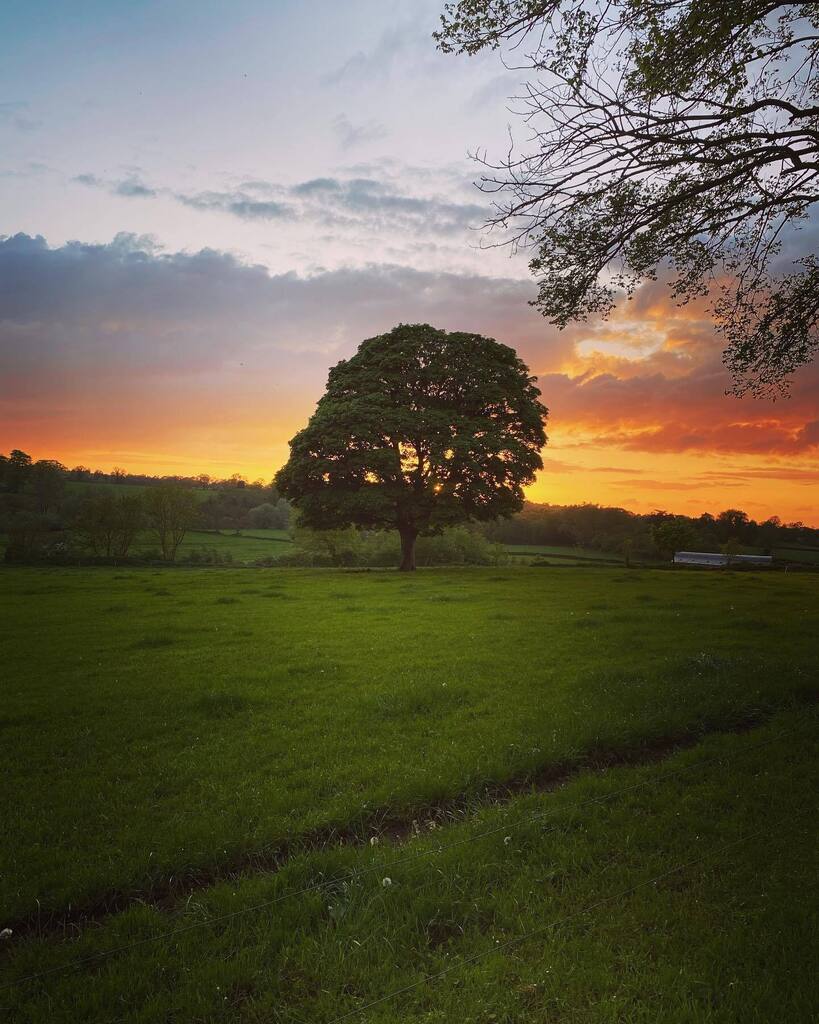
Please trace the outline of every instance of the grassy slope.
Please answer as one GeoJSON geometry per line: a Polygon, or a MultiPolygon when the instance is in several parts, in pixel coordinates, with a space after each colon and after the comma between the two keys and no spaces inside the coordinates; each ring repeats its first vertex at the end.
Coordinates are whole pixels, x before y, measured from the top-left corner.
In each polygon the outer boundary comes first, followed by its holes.
{"type": "Polygon", "coordinates": [[[819,608],[814,577],[655,572],[522,570],[426,571],[410,579],[391,572],[355,574],[307,571],[19,570],[3,573],[0,612],[5,627],[2,778],[1,921],[33,913],[92,903],[113,891],[137,892],[200,869],[217,869],[307,829],[368,819],[377,807],[400,813],[603,749],[619,750],[737,720],[814,685],[819,608]]]}
{"type": "MultiPolygon", "coordinates": [[[[238,534],[232,531],[219,532],[215,531],[193,530],[187,532],[180,546],[177,556],[182,561],[194,551],[215,550],[222,556],[229,553],[236,563],[249,562],[263,558],[274,558],[293,549],[292,539],[286,530],[246,529],[238,534]]],[[[132,551],[134,555],[158,551],[158,543],[154,535],[146,531],[137,540],[132,551]]]]}
{"type": "Polygon", "coordinates": [[[819,565],[819,550],[815,549],[794,547],[779,547],[774,549],[773,553],[775,558],[782,561],[789,561],[814,565],[819,565]]]}
{"type": "Polygon", "coordinates": [[[551,555],[562,558],[587,559],[597,560],[604,559],[612,559],[622,564],[623,556],[615,552],[603,552],[595,549],[570,546],[546,545],[514,544],[516,545],[505,545],[505,549],[511,554],[518,555],[551,555]]]}
{"type": "Polygon", "coordinates": [[[815,874],[815,798],[818,781],[816,712],[781,714],[768,726],[740,736],[718,736],[661,764],[583,776],[554,793],[526,796],[415,840],[398,851],[386,846],[330,849],[294,858],[280,873],[240,879],[203,892],[168,912],[137,905],[74,942],[30,939],[14,948],[0,984],[132,942],[140,945],[92,965],[0,991],[0,1005],[22,1022],[255,1022],[328,1024],[341,1018],[384,1024],[469,1021],[478,1024],[656,1024],[807,1024],[815,1019],[815,874]],[[278,902],[213,924],[209,920],[274,900],[278,902]],[[185,928],[181,934],[156,940],[171,928],[185,928]],[[431,984],[424,977],[446,972],[431,984]]]}

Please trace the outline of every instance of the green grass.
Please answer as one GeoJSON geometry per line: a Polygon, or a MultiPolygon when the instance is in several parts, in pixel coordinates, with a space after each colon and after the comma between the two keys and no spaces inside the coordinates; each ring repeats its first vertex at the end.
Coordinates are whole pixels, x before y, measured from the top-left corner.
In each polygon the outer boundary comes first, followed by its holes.
{"type": "Polygon", "coordinates": [[[480,1024],[745,1023],[812,1021],[812,923],[804,910],[817,865],[810,838],[815,786],[817,585],[813,574],[684,573],[597,568],[577,573],[515,566],[502,569],[349,572],[320,570],[5,569],[0,575],[4,670],[0,708],[0,924],[26,933],[0,944],[0,1018],[23,1021],[324,1023],[440,971],[452,972],[352,1018],[373,1023],[473,1021],[480,1024]],[[23,984],[24,976],[136,941],[139,945],[96,963],[23,984]],[[657,763],[587,773],[584,766],[649,760],[676,742],[692,748],[657,763]],[[527,791],[520,781],[552,779],[570,779],[555,792],[527,791]],[[288,895],[272,906],[210,925],[212,918],[288,895]],[[761,722],[744,735],[708,735],[761,722]],[[399,844],[414,819],[421,836],[399,844]]]}
{"type": "Polygon", "coordinates": [[[116,893],[139,893],[206,872],[222,872],[272,846],[328,826],[355,827],[381,813],[401,816],[482,787],[594,756],[735,723],[814,687],[819,606],[813,577],[596,570],[578,574],[546,569],[428,570],[410,578],[391,572],[16,569],[3,572],[0,610],[5,628],[0,870],[3,881],[0,921],[98,904],[116,893]]]}
{"type": "Polygon", "coordinates": [[[520,796],[507,805],[485,808],[461,823],[437,828],[402,846],[338,846],[293,857],[277,874],[247,875],[201,891],[164,909],[139,904],[72,939],[34,936],[15,945],[0,976],[0,1003],[16,1022],[231,1022],[325,1024],[341,1019],[387,1024],[469,1021],[484,1024],[655,1024],[807,1024],[815,1019],[816,915],[811,913],[817,865],[814,815],[817,784],[816,714],[781,713],[768,726],[741,736],[716,736],[660,764],[583,775],[555,792],[520,796]],[[113,950],[120,951],[96,962],[25,983],[23,977],[113,950]]]}
{"type": "MultiPolygon", "coordinates": [[[[177,552],[177,559],[184,560],[193,552],[216,551],[221,557],[229,553],[235,563],[247,563],[266,558],[275,558],[292,549],[292,540],[287,530],[248,529],[239,532],[229,531],[215,531],[191,530],[187,532],[177,552]]],[[[148,552],[158,552],[158,542],[152,534],[146,532],[137,539],[131,554],[138,555],[148,552]]]]}
{"type": "MultiPolygon", "coordinates": [[[[184,563],[194,552],[202,555],[213,550],[223,559],[227,554],[236,565],[250,564],[262,559],[275,559],[293,549],[292,538],[287,530],[245,528],[238,534],[233,530],[188,530],[177,552],[177,560],[184,563]]],[[[159,561],[161,557],[159,541],[154,533],[146,530],[138,535],[129,551],[129,557],[138,559],[150,555],[159,561]]],[[[8,542],[7,535],[0,533],[0,562],[8,542]]]]}
{"type": "Polygon", "coordinates": [[[506,545],[505,549],[508,554],[516,556],[540,556],[544,558],[551,558],[558,562],[608,561],[623,564],[623,555],[616,552],[603,552],[595,549],[569,546],[551,545],[525,545],[506,545]]]}
{"type": "Polygon", "coordinates": [[[814,565],[819,565],[819,549],[811,548],[789,547],[776,547],[773,552],[774,558],[781,561],[789,561],[814,565]]]}

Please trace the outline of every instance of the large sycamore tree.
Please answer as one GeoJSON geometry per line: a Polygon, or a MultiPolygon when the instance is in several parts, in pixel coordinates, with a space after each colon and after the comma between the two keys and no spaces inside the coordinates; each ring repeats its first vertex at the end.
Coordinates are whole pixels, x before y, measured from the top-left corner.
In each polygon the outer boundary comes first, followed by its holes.
{"type": "Polygon", "coordinates": [[[340,362],[329,373],[327,388],[307,426],[292,439],[289,462],[276,474],[276,486],[298,509],[301,524],[320,530],[351,526],[398,529],[402,548],[401,570],[415,569],[415,545],[418,534],[433,534],[452,524],[511,515],[523,506],[523,490],[542,466],[540,451],[546,442],[544,427],[547,412],[533,378],[513,349],[481,335],[443,331],[424,325],[400,325],[388,333],[363,341],[354,357],[340,362]]]}
{"type": "Polygon", "coordinates": [[[496,198],[493,226],[509,229],[508,241],[529,249],[540,292],[534,304],[556,325],[608,313],[619,297],[658,275],[670,275],[673,297],[682,302],[709,292],[716,326],[725,340],[724,357],[738,393],[775,394],[786,389],[789,375],[812,358],[819,343],[819,269],[813,232],[795,233],[819,199],[819,2],[779,3],[766,0],[461,0],[445,4],[437,45],[446,52],[473,54],[498,47],[527,80],[511,109],[521,116],[527,138],[498,161],[486,161],[481,186],[496,198]]]}

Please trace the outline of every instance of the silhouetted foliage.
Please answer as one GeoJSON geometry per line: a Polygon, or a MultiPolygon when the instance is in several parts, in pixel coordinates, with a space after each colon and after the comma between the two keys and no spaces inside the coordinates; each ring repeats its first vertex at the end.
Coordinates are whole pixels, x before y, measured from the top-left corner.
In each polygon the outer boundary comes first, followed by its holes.
{"type": "Polygon", "coordinates": [[[786,229],[796,227],[819,197],[819,4],[742,0],[462,0],[446,3],[437,42],[442,51],[472,54],[507,45],[516,68],[533,74],[516,99],[517,112],[526,122],[530,147],[487,167],[481,186],[497,198],[493,225],[512,228],[512,244],[534,249],[530,266],[540,285],[536,306],[556,325],[610,311],[620,296],[668,268],[673,278],[672,295],[681,302],[712,290],[714,321],[726,340],[725,361],[733,375],[735,392],[774,393],[786,387],[789,375],[812,358],[819,342],[819,263],[808,247],[788,266],[779,258],[786,229]]]}
{"type": "Polygon", "coordinates": [[[251,528],[262,529],[288,529],[290,522],[290,505],[285,499],[278,499],[277,503],[266,502],[248,509],[245,518],[246,525],[251,528]]]}
{"type": "Polygon", "coordinates": [[[148,521],[158,540],[164,560],[170,562],[175,560],[178,548],[188,530],[192,528],[198,519],[198,511],[196,497],[190,490],[174,483],[164,483],[144,491],[143,500],[148,521]]]}
{"type": "MultiPolygon", "coordinates": [[[[397,531],[381,531],[357,530],[351,527],[335,530],[311,530],[305,526],[294,529],[294,544],[292,550],[270,563],[276,565],[381,567],[395,565],[401,556],[401,539],[397,531]]],[[[418,566],[445,565],[485,565],[506,563],[509,559],[502,546],[491,542],[473,525],[461,525],[447,528],[437,535],[419,536],[416,547],[416,561],[418,566]]]]}
{"type": "Polygon", "coordinates": [[[526,503],[521,512],[511,518],[481,527],[488,537],[505,544],[574,546],[609,553],[623,553],[625,543],[629,542],[629,554],[639,558],[662,556],[669,557],[676,550],[720,551],[728,538],[733,536],[743,545],[770,553],[775,546],[788,544],[807,546],[819,544],[819,530],[809,528],[800,523],[783,524],[775,517],[759,524],[739,510],[727,510],[716,517],[706,513],[697,517],[676,516],[660,509],[644,516],[624,509],[589,504],[561,506],[526,503]],[[673,525],[673,531],[660,529],[667,524],[673,525]]]}
{"type": "Polygon", "coordinates": [[[38,510],[43,514],[58,507],[60,499],[65,491],[66,469],[62,464],[54,460],[38,460],[31,468],[29,475],[29,480],[38,504],[38,510]]]}
{"type": "Polygon", "coordinates": [[[146,519],[143,499],[140,493],[118,494],[106,489],[94,491],[81,499],[72,524],[78,538],[96,555],[108,557],[123,557],[127,556],[136,537],[146,524],[146,519]]]}
{"type": "Polygon", "coordinates": [[[0,518],[0,529],[8,536],[4,556],[5,562],[28,562],[38,558],[46,546],[48,539],[54,535],[59,525],[53,516],[42,514],[27,507],[20,502],[5,507],[0,518]]]}
{"type": "Polygon", "coordinates": [[[11,493],[20,493],[30,476],[32,465],[32,457],[20,449],[13,449],[8,457],[4,456],[0,457],[0,479],[5,490],[11,493]]]}
{"type": "Polygon", "coordinates": [[[335,529],[353,525],[398,529],[402,543],[401,569],[414,569],[416,538],[467,520],[489,520],[518,511],[523,503],[523,486],[531,482],[542,464],[539,452],[546,440],[543,424],[547,412],[527,368],[511,348],[475,334],[443,332],[427,325],[404,325],[362,343],[353,358],[340,362],[330,371],[327,388],[306,428],[293,437],[289,461],[276,475],[276,486],[299,509],[301,525],[316,529],[335,529]]]}
{"type": "Polygon", "coordinates": [[[690,549],[697,544],[697,535],[688,520],[683,517],[670,517],[655,524],[652,529],[652,538],[659,552],[666,558],[673,558],[676,552],[690,549]]]}
{"type": "MultiPolygon", "coordinates": [[[[258,481],[237,487],[235,477],[217,481],[203,475],[171,478],[125,475],[117,487],[99,486],[113,483],[112,475],[81,466],[67,469],[54,460],[34,460],[17,448],[8,456],[0,453],[0,535],[6,535],[6,561],[68,563],[133,559],[151,561],[164,556],[146,545],[147,530],[156,533],[145,512],[150,490],[171,486],[187,493],[193,517],[189,522],[198,529],[284,529],[290,524],[291,506],[274,485],[258,481]]],[[[586,548],[611,556],[637,559],[669,557],[673,550],[721,551],[729,541],[744,549],[770,553],[779,548],[819,547],[819,531],[797,523],[783,523],[776,515],[758,523],[741,510],[729,508],[716,516],[706,513],[696,517],[676,516],[662,509],[643,516],[622,509],[589,504],[559,506],[525,503],[521,511],[497,520],[479,521],[473,528],[443,527],[441,535],[418,539],[417,564],[495,564],[502,556],[501,545],[551,545],[586,548]],[[669,544],[669,530],[659,529],[665,524],[676,524],[675,541],[669,544]]],[[[338,545],[305,525],[303,518],[300,536],[312,539],[299,545],[280,563],[385,565],[400,557],[400,538],[396,531],[369,526],[354,532],[353,542],[338,545]]],[[[232,560],[230,552],[208,551],[206,539],[185,557],[198,564],[220,564],[232,560]]],[[[349,537],[351,532],[338,527],[339,535],[349,537]]]]}

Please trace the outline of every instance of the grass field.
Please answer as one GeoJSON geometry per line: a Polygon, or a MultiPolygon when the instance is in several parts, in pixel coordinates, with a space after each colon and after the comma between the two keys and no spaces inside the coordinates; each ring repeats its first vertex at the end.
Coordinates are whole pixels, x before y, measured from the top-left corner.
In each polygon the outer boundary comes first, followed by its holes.
{"type": "Polygon", "coordinates": [[[819,565],[819,549],[794,547],[792,548],[781,547],[775,549],[773,553],[775,558],[784,562],[790,562],[803,563],[813,565],[819,565]]]}
{"type": "MultiPolygon", "coordinates": [[[[177,551],[177,559],[184,563],[192,554],[199,553],[206,562],[205,553],[214,551],[223,559],[227,554],[236,565],[250,564],[262,559],[275,559],[284,553],[292,551],[293,542],[288,530],[258,529],[247,528],[241,531],[188,530],[177,551]]],[[[135,540],[129,553],[132,558],[147,560],[145,556],[151,556],[151,560],[161,561],[158,539],[153,533],[144,530],[135,540]]],[[[0,533],[0,558],[7,544],[7,537],[0,533]]]]}
{"type": "Polygon", "coordinates": [[[601,564],[623,564],[623,555],[615,552],[604,552],[589,548],[549,545],[506,545],[505,550],[509,555],[526,558],[530,561],[547,562],[557,564],[581,564],[591,562],[601,564]]]}
{"type": "MultiPolygon", "coordinates": [[[[178,558],[184,561],[192,552],[214,550],[221,556],[228,554],[235,563],[244,564],[265,558],[275,558],[294,549],[292,538],[287,530],[271,530],[246,528],[240,531],[188,531],[179,549],[178,558]]],[[[559,565],[581,565],[590,563],[622,565],[623,559],[615,553],[603,553],[595,550],[563,546],[529,545],[506,545],[504,550],[516,560],[521,555],[524,561],[552,562],[559,565]]],[[[134,555],[157,551],[157,543],[152,534],[147,532],[140,537],[133,550],[134,555]]]]}
{"type": "Polygon", "coordinates": [[[0,725],[3,747],[0,923],[16,930],[1,955],[0,986],[40,970],[275,897],[288,890],[370,868],[413,849],[430,853],[352,884],[335,883],[263,911],[154,942],[105,961],[0,991],[0,1004],[17,1020],[328,1021],[430,973],[459,965],[457,974],[372,1008],[356,1019],[371,1021],[809,1021],[808,922],[796,893],[811,881],[809,744],[815,736],[817,585],[813,575],[700,574],[602,569],[581,573],[511,568],[394,573],[293,570],[6,570],[0,581],[6,671],[0,725]],[[644,879],[727,843],[731,851],[649,887],[644,879]],[[563,927],[551,923],[638,883],[642,888],[563,927]],[[548,924],[549,934],[504,949],[505,941],[548,924]],[[554,815],[555,833],[525,822],[532,813],[554,815]],[[555,792],[525,790],[560,777],[571,780],[555,792]],[[764,722],[743,736],[705,736],[764,722]],[[406,841],[414,819],[426,836],[406,841]],[[669,761],[656,758],[703,740],[669,761]],[[581,769],[622,763],[603,774],[581,769]]]}
{"type": "MultiPolygon", "coordinates": [[[[212,550],[223,556],[227,554],[237,563],[247,563],[266,558],[276,558],[283,553],[292,550],[293,542],[287,530],[257,529],[248,528],[237,533],[233,531],[215,531],[191,530],[187,532],[179,548],[177,555],[179,560],[185,560],[194,552],[200,552],[212,550]]],[[[133,555],[139,555],[148,552],[157,552],[158,546],[156,539],[152,534],[146,532],[139,537],[133,548],[133,555]]]]}

